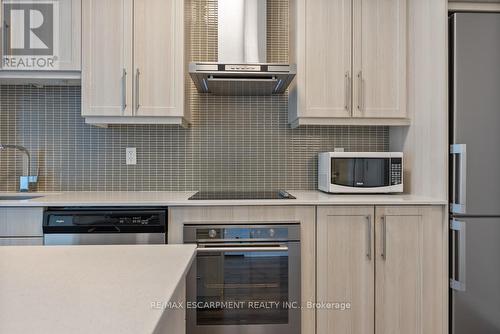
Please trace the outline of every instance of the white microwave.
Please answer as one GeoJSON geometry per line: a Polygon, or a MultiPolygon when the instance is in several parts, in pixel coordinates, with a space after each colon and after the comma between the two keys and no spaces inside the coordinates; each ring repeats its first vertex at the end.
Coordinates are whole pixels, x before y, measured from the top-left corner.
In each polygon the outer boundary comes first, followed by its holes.
{"type": "Polygon", "coordinates": [[[397,152],[325,152],[319,154],[318,163],[318,186],[319,190],[329,193],[403,193],[403,153],[397,152]]]}

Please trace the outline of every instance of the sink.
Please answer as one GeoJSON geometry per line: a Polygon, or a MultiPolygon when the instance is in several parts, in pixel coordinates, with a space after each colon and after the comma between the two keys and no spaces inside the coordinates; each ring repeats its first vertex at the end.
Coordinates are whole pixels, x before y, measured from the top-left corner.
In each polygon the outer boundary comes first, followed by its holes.
{"type": "Polygon", "coordinates": [[[4,195],[0,195],[0,201],[7,201],[26,200],[34,199],[42,197],[44,196],[36,195],[4,195]]]}

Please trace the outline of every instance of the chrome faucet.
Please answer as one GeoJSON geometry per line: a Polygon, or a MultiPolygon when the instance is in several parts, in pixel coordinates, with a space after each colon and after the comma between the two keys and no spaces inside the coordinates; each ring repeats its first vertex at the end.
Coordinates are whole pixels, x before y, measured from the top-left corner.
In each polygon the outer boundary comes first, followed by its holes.
{"type": "Polygon", "coordinates": [[[8,149],[14,149],[19,151],[25,154],[27,158],[28,162],[27,169],[26,173],[22,176],[20,176],[20,180],[19,191],[22,192],[26,192],[35,190],[38,180],[38,176],[30,176],[31,166],[31,157],[29,151],[25,147],[18,145],[12,145],[0,144],[0,151],[8,149]]]}

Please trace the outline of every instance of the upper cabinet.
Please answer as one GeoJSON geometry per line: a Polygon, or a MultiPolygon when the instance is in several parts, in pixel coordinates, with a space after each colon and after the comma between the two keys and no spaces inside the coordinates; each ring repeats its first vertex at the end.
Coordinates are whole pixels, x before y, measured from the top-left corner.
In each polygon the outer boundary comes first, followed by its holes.
{"type": "Polygon", "coordinates": [[[133,0],[86,0],[83,7],[83,25],[84,29],[83,40],[82,105],[82,116],[106,116],[110,117],[127,116],[132,116],[133,111],[131,87],[133,82],[132,53],[133,38],[132,34],[133,0]]]}
{"type": "Polygon", "coordinates": [[[354,52],[353,117],[379,118],[406,118],[406,25],[407,7],[406,0],[354,0],[354,33],[353,48],[354,52]]]}
{"type": "Polygon", "coordinates": [[[145,0],[134,0],[134,67],[136,76],[136,112],[138,116],[174,116],[182,117],[184,98],[184,65],[183,18],[184,12],[183,1],[145,0]]]}
{"type": "Polygon", "coordinates": [[[350,85],[352,73],[352,55],[351,40],[352,17],[351,0],[331,0],[329,1],[307,1],[305,15],[306,24],[305,35],[305,46],[304,51],[306,60],[303,69],[305,101],[304,108],[318,117],[351,117],[351,105],[350,100],[351,90],[350,85]]]}
{"type": "Polygon", "coordinates": [[[82,114],[90,124],[179,124],[187,127],[188,119],[184,112],[184,10],[184,0],[86,0],[83,5],[83,18],[82,105],[82,114]]]}
{"type": "Polygon", "coordinates": [[[81,0],[0,0],[1,4],[0,9],[1,24],[0,31],[1,40],[0,47],[2,58],[0,66],[0,77],[3,81],[5,78],[20,79],[24,78],[43,79],[60,78],[79,79],[81,67],[81,0]]]}
{"type": "Polygon", "coordinates": [[[289,121],[293,127],[310,124],[315,125],[408,125],[406,106],[406,52],[407,0],[293,0],[290,5],[291,11],[291,62],[297,64],[297,78],[289,92],[289,121]]]}

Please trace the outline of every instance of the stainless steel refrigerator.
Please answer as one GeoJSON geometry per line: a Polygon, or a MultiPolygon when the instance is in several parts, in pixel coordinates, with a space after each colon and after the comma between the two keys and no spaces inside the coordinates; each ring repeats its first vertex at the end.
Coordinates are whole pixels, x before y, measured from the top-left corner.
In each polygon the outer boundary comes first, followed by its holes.
{"type": "Polygon", "coordinates": [[[450,213],[450,332],[454,334],[500,334],[500,328],[500,13],[456,13],[450,16],[450,213]]]}

